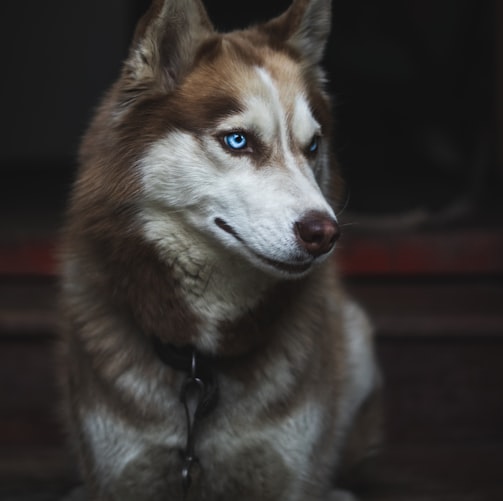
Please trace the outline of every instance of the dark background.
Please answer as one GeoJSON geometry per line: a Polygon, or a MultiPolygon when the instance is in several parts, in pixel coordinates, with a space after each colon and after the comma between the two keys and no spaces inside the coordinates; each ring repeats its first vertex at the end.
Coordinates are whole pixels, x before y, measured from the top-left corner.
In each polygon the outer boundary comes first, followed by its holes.
{"type": "MultiPolygon", "coordinates": [[[[495,3],[487,0],[384,0],[335,1],[333,8],[333,32],[326,57],[338,126],[335,145],[350,191],[350,209],[372,214],[421,209],[440,210],[462,201],[465,214],[482,210],[485,221],[496,218],[495,210],[501,213],[500,192],[503,186],[497,138],[496,35],[498,18],[495,3]]],[[[0,172],[3,198],[13,198],[25,204],[38,194],[36,205],[51,205],[66,192],[65,187],[73,177],[78,144],[93,111],[104,91],[116,77],[127,50],[136,21],[149,3],[144,0],[118,0],[75,2],[56,0],[52,2],[5,2],[3,6],[1,38],[2,56],[2,135],[0,154],[0,172]],[[36,193],[25,194],[26,184],[37,186],[36,193]],[[46,198],[38,192],[42,188],[50,192],[46,198]]],[[[230,0],[207,0],[206,5],[217,27],[223,30],[246,26],[249,22],[267,19],[288,7],[288,1],[238,3],[230,0]]]]}
{"type": "MultiPolygon", "coordinates": [[[[347,209],[342,215],[343,235],[336,254],[347,287],[369,312],[376,327],[378,352],[386,383],[385,399],[387,444],[374,472],[360,487],[360,499],[371,501],[497,501],[503,499],[503,368],[503,146],[503,1],[489,0],[333,0],[333,30],[325,60],[336,117],[335,148],[348,185],[347,209]]],[[[4,1],[0,9],[1,93],[0,178],[0,500],[19,501],[52,500],[76,483],[72,459],[68,457],[58,417],[53,353],[57,329],[57,238],[65,203],[76,172],[76,157],[79,141],[101,96],[117,76],[137,20],[148,4],[147,0],[4,1]]],[[[204,1],[218,29],[232,29],[279,14],[290,4],[289,0],[260,1],[208,0],[204,1]]]]}

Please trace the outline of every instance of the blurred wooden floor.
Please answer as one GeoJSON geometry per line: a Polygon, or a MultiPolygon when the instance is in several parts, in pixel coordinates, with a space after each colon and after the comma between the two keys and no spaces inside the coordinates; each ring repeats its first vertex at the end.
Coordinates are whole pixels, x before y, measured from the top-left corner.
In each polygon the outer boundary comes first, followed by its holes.
{"type": "MultiPolygon", "coordinates": [[[[371,314],[377,329],[378,353],[385,377],[388,445],[381,455],[362,467],[355,489],[362,501],[503,501],[503,279],[497,253],[493,248],[487,250],[484,263],[465,272],[455,267],[443,274],[439,268],[415,271],[404,255],[397,261],[392,260],[395,247],[387,250],[389,265],[402,264],[394,271],[388,267],[385,274],[351,261],[345,265],[353,270],[345,276],[349,289],[371,314]]],[[[9,246],[10,260],[18,266],[9,274],[5,259],[0,274],[0,501],[46,501],[60,499],[78,483],[73,461],[66,452],[57,417],[57,394],[54,376],[53,352],[57,319],[55,312],[56,283],[50,256],[32,246],[21,252],[9,246]]],[[[471,259],[469,249],[464,249],[456,259],[471,259]]],[[[373,255],[368,249],[357,258],[364,261],[373,255]]],[[[389,244],[380,243],[381,251],[389,244]]],[[[350,255],[350,244],[344,251],[350,255]]]]}

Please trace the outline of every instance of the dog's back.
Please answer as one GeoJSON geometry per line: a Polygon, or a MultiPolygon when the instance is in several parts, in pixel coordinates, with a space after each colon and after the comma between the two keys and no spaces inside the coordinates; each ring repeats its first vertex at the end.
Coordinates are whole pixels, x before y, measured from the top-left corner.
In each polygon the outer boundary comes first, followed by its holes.
{"type": "Polygon", "coordinates": [[[223,35],[215,33],[199,0],[155,0],[139,25],[121,77],[105,99],[82,145],[80,170],[69,211],[63,260],[64,386],[69,428],[92,500],[181,500],[321,500],[338,499],[331,482],[347,451],[351,429],[368,445],[374,440],[371,414],[359,415],[379,384],[367,319],[340,288],[330,256],[340,232],[334,209],[340,184],[330,150],[331,121],[329,100],[323,89],[323,74],[319,66],[330,23],[330,0],[297,0],[283,16],[251,29],[223,35]]]}

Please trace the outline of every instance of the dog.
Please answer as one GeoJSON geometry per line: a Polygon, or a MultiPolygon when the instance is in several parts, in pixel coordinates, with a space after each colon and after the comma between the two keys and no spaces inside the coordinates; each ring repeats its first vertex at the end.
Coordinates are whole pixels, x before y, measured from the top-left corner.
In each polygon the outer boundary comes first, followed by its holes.
{"type": "Polygon", "coordinates": [[[82,142],[77,179],[70,200],[62,239],[61,354],[63,405],[70,441],[78,458],[88,499],[100,501],[184,500],[207,501],[335,501],[354,499],[350,493],[336,488],[338,474],[378,445],[380,379],[373,348],[372,329],[364,313],[343,291],[332,255],[341,230],[335,209],[341,198],[341,184],[331,146],[332,118],[321,63],[330,29],[331,0],[295,0],[283,15],[251,28],[223,34],[214,30],[201,0],[154,0],[138,25],[119,78],[107,94],[82,142]]]}

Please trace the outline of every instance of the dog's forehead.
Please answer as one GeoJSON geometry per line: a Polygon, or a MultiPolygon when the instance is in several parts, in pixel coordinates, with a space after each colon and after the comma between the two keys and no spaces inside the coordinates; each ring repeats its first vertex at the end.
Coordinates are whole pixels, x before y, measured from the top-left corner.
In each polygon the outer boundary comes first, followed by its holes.
{"type": "Polygon", "coordinates": [[[234,117],[236,127],[254,128],[264,136],[273,135],[281,125],[287,127],[292,135],[300,142],[306,142],[310,140],[313,134],[319,131],[320,126],[314,117],[309,100],[309,91],[302,73],[302,68],[299,63],[282,53],[267,50],[262,53],[260,58],[237,62],[227,74],[222,76],[233,89],[237,98],[241,104],[241,112],[227,121],[230,126],[234,117]],[[240,119],[243,123],[239,124],[240,119]]]}

